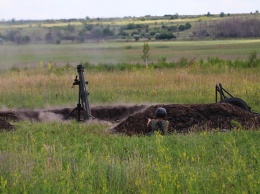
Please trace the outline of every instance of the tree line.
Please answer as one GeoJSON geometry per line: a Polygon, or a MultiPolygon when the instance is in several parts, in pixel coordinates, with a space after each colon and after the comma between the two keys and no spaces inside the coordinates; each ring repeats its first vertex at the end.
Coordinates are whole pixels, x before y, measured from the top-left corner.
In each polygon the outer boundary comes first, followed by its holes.
{"type": "Polygon", "coordinates": [[[207,38],[259,38],[260,36],[260,19],[252,18],[248,19],[238,18],[229,18],[222,21],[214,23],[214,25],[210,24],[210,25],[205,24],[207,25],[200,24],[203,25],[203,26],[192,32],[192,36],[200,39],[207,38]]]}
{"type": "MultiPolygon", "coordinates": [[[[32,27],[25,32],[22,28],[10,28],[1,33],[0,34],[0,45],[7,41],[13,42],[17,44],[27,44],[31,42],[42,42],[59,44],[63,41],[82,42],[82,43],[89,40],[93,40],[97,41],[103,39],[130,39],[138,41],[142,38],[148,40],[152,39],[159,40],[169,40],[178,38],[179,33],[187,31],[190,39],[191,37],[200,39],[209,38],[251,38],[260,37],[260,19],[255,17],[256,18],[238,17],[240,18],[232,17],[226,17],[225,19],[216,21],[206,20],[206,24],[199,20],[196,28],[193,29],[194,23],[186,22],[182,24],[170,22],[170,23],[157,22],[156,19],[153,24],[131,23],[123,25],[103,25],[101,20],[100,23],[93,23],[89,20],[81,20],[82,24],[81,26],[72,25],[69,21],[68,25],[60,27],[41,27],[39,23],[37,30],[42,33],[34,33],[33,31],[35,27],[32,27]]],[[[178,15],[165,15],[168,17],[178,17],[178,15]]],[[[219,17],[224,17],[223,12],[219,17]]],[[[210,13],[208,13],[208,17],[210,17],[210,13]]]]}

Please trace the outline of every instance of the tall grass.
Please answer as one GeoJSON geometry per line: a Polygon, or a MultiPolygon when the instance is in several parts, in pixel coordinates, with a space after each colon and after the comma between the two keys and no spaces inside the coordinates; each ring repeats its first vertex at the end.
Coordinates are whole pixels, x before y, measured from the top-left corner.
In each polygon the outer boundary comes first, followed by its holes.
{"type": "Polygon", "coordinates": [[[216,132],[207,132],[185,135],[178,134],[169,136],[156,135],[151,137],[127,137],[108,134],[106,130],[108,126],[100,124],[79,124],[75,122],[69,123],[25,123],[16,124],[17,129],[12,133],[0,133],[0,193],[7,193],[241,193],[259,193],[259,143],[260,133],[256,131],[249,131],[237,130],[224,133],[216,132]]]}
{"type": "MultiPolygon", "coordinates": [[[[111,65],[101,65],[96,66],[85,63],[85,78],[89,83],[87,87],[90,93],[89,99],[91,104],[136,103],[140,104],[147,103],[211,103],[215,102],[215,84],[220,83],[233,95],[243,99],[254,109],[260,111],[260,104],[259,97],[260,85],[259,60],[253,60],[252,64],[258,64],[247,67],[250,60],[246,61],[231,61],[221,60],[217,58],[210,58],[206,60],[195,61],[184,58],[175,63],[169,63],[162,61],[161,63],[151,64],[148,69],[141,65],[121,65],[115,66],[111,65]]],[[[0,78],[0,106],[10,108],[41,108],[51,106],[72,106],[77,102],[78,92],[77,86],[72,87],[73,80],[77,74],[76,67],[68,65],[63,67],[59,67],[50,63],[46,66],[40,65],[36,68],[28,68],[22,69],[14,68],[3,73],[0,78]]]]}

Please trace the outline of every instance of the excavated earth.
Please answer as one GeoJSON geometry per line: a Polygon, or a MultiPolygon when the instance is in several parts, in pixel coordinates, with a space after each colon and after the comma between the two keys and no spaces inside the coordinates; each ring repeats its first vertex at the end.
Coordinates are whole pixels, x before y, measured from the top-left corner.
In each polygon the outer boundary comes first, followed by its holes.
{"type": "MultiPolygon", "coordinates": [[[[146,122],[147,124],[147,118],[155,118],[155,112],[158,107],[162,106],[167,110],[169,123],[169,132],[183,132],[207,130],[219,130],[224,131],[241,127],[244,129],[251,129],[260,130],[260,116],[244,110],[239,107],[225,103],[214,103],[212,104],[162,104],[147,106],[149,105],[105,106],[97,106],[91,108],[91,112],[97,121],[106,121],[111,123],[113,127],[109,128],[112,133],[119,133],[129,135],[139,135],[147,133],[146,122]]],[[[0,111],[0,131],[8,131],[14,129],[14,125],[9,124],[17,121],[26,120],[39,122],[52,121],[63,121],[68,114],[72,113],[67,119],[69,120],[77,118],[77,111],[75,111],[71,108],[62,108],[64,109],[42,110],[16,110],[0,111]]]]}

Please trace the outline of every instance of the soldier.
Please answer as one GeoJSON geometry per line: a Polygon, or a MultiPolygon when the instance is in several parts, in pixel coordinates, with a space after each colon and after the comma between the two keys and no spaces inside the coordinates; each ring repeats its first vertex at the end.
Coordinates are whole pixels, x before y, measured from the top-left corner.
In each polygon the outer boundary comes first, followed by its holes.
{"type": "Polygon", "coordinates": [[[149,130],[148,135],[150,135],[154,134],[155,131],[158,131],[160,134],[165,135],[169,132],[168,131],[169,121],[164,119],[167,117],[167,113],[165,108],[160,107],[156,110],[155,115],[156,113],[156,119],[152,119],[148,118],[147,126],[149,130]]]}

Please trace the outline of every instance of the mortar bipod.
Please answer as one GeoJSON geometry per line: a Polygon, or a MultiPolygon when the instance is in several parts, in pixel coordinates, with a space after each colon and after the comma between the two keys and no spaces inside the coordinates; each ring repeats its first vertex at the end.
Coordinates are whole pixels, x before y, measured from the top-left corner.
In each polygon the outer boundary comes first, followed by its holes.
{"type": "MultiPolygon", "coordinates": [[[[219,103],[220,102],[228,103],[239,107],[245,110],[246,111],[254,113],[256,113],[251,111],[251,107],[246,104],[246,102],[239,98],[235,97],[228,92],[228,91],[224,89],[220,83],[216,85],[215,95],[216,101],[217,104],[218,102],[218,92],[220,97],[220,99],[219,103]]],[[[256,114],[258,114],[257,112],[256,114]]]]}
{"type": "Polygon", "coordinates": [[[87,90],[86,84],[88,84],[88,81],[85,81],[84,74],[83,75],[84,69],[85,68],[81,65],[78,65],[77,67],[77,71],[79,76],[79,80],[77,79],[77,75],[75,79],[74,78],[73,86],[78,85],[79,92],[78,95],[78,101],[77,106],[64,118],[66,119],[70,116],[71,116],[74,111],[77,111],[77,120],[80,121],[84,121],[87,119],[94,119],[94,118],[91,114],[90,106],[89,105],[88,96],[89,94],[87,90]],[[83,111],[83,119],[81,119],[81,111],[83,111]]]}

